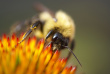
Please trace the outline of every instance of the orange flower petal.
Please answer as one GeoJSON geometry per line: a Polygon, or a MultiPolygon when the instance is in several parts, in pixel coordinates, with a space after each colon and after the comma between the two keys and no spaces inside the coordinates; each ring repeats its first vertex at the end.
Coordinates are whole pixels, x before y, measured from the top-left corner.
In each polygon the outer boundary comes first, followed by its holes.
{"type": "Polygon", "coordinates": [[[11,39],[4,34],[1,41],[1,38],[0,41],[0,62],[1,60],[0,65],[0,74],[4,73],[13,74],[25,74],[23,73],[30,74],[35,74],[35,73],[39,74],[43,73],[48,74],[52,73],[55,74],[63,73],[61,74],[68,74],[66,73],[74,74],[76,70],[76,67],[71,68],[73,67],[72,66],[70,67],[66,67],[64,70],[65,64],[66,66],[67,59],[63,58],[64,59],[59,59],[60,53],[57,49],[54,54],[52,50],[51,49],[51,44],[47,46],[46,47],[44,50],[44,39],[40,40],[36,45],[37,40],[36,37],[30,38],[26,40],[25,39],[22,43],[18,44],[19,40],[22,38],[23,34],[20,38],[17,38],[15,34],[12,35],[11,39]]]}

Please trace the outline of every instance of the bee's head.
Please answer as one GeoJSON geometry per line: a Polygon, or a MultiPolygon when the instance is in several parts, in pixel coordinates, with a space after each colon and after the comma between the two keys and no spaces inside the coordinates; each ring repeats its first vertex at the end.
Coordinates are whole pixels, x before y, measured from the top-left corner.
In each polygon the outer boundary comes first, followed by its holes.
{"type": "Polygon", "coordinates": [[[66,48],[72,53],[77,60],[80,65],[81,66],[82,66],[80,62],[73,52],[68,46],[69,38],[64,37],[61,33],[57,32],[53,35],[52,39],[53,47],[52,45],[53,49],[54,50],[59,49],[60,50],[66,48]]]}
{"type": "Polygon", "coordinates": [[[53,44],[53,48],[59,49],[63,49],[64,47],[62,46],[68,46],[69,38],[62,37],[64,36],[60,33],[58,32],[57,32],[53,35],[52,40],[53,44]]]}

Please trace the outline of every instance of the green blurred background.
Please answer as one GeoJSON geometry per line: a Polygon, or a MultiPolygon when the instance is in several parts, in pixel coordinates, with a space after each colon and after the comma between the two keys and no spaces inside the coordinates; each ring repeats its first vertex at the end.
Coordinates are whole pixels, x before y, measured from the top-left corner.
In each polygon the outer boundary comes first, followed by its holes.
{"type": "MultiPolygon", "coordinates": [[[[109,43],[110,39],[110,28],[110,5],[109,1],[105,0],[82,0],[60,0],[44,0],[46,1],[41,0],[38,2],[40,2],[54,11],[56,11],[60,9],[65,11],[66,12],[74,19],[76,26],[76,38],[75,36],[76,41],[76,45],[75,50],[74,52],[82,64],[83,67],[81,68],[74,57],[72,55],[70,60],[69,64],[70,63],[74,65],[78,65],[78,69],[77,73],[80,74],[84,73],[87,74],[110,74],[110,54],[109,56],[110,50],[110,46],[109,48],[110,42],[109,43]]],[[[37,0],[26,0],[24,1],[20,0],[16,1],[12,0],[3,0],[5,1],[0,0],[0,36],[4,33],[8,33],[12,24],[17,21],[26,19],[31,17],[36,14],[36,12],[32,7],[32,3],[37,0]]]]}

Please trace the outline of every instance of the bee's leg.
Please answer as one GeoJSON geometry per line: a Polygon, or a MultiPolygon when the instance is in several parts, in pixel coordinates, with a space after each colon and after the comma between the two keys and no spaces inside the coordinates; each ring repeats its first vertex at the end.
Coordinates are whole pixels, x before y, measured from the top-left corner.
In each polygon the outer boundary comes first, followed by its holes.
{"type": "Polygon", "coordinates": [[[50,41],[47,46],[49,46],[51,43],[53,46],[53,43],[54,42],[50,41]]]}
{"type": "Polygon", "coordinates": [[[53,47],[54,42],[52,41],[50,41],[47,45],[48,47],[51,43],[51,49],[53,52],[51,53],[55,53],[56,50],[60,51],[58,49],[53,47]]]}
{"type": "Polygon", "coordinates": [[[38,21],[36,22],[35,23],[31,25],[30,29],[34,30],[35,29],[40,25],[43,23],[40,21],[38,21]]]}
{"type": "Polygon", "coordinates": [[[20,43],[24,41],[32,32],[34,30],[40,25],[43,23],[39,21],[35,22],[37,23],[32,24],[30,28],[23,36],[21,41],[17,43],[20,43]]]}
{"type": "Polygon", "coordinates": [[[23,36],[22,40],[19,42],[17,43],[20,44],[22,42],[31,34],[32,30],[33,29],[29,29],[23,36]]]}
{"type": "Polygon", "coordinates": [[[48,34],[46,35],[45,39],[45,43],[46,43],[48,38],[53,34],[54,30],[50,30],[48,34]]]}
{"type": "MultiPolygon", "coordinates": [[[[75,40],[72,40],[70,47],[73,52],[75,45],[75,40]]],[[[70,58],[71,54],[71,52],[69,52],[67,58],[68,60],[70,58]]]]}

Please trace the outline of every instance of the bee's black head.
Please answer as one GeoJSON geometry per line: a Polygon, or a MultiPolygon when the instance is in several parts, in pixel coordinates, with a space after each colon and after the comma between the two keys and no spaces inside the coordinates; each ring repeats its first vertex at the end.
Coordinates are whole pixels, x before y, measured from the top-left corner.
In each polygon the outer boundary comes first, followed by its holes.
{"type": "Polygon", "coordinates": [[[53,35],[52,40],[53,44],[53,48],[54,46],[59,49],[63,49],[64,47],[62,46],[68,46],[69,38],[62,37],[64,36],[60,33],[58,32],[57,32],[53,35]]]}

